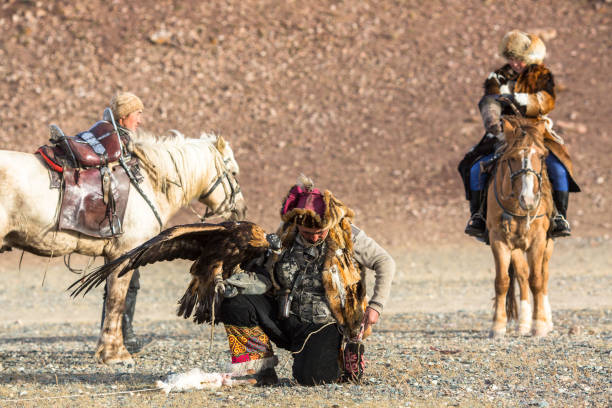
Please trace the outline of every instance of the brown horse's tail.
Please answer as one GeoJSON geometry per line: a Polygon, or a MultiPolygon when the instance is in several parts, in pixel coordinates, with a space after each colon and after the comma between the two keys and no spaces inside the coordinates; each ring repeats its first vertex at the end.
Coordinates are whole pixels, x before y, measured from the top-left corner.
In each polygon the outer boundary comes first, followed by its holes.
{"type": "Polygon", "coordinates": [[[516,300],[515,291],[515,277],[516,273],[513,266],[511,262],[507,273],[510,279],[509,286],[506,296],[506,312],[508,321],[514,320],[518,320],[518,308],[516,300]]]}

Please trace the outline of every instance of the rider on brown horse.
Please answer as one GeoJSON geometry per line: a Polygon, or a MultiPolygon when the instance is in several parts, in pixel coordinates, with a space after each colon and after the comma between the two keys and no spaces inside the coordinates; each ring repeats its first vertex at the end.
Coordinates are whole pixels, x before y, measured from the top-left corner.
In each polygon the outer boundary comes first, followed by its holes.
{"type": "Polygon", "coordinates": [[[513,115],[519,113],[523,116],[547,121],[545,143],[550,152],[546,160],[548,175],[553,187],[553,198],[556,210],[550,233],[552,237],[570,236],[571,230],[567,218],[569,192],[579,192],[580,190],[572,175],[572,164],[567,150],[562,140],[552,129],[552,121],[545,116],[555,107],[555,94],[553,73],[542,63],[547,52],[544,43],[535,35],[513,30],[505,35],[500,45],[500,55],[507,59],[507,64],[489,74],[484,83],[485,94],[478,104],[486,131],[485,136],[466,155],[458,167],[463,179],[467,197],[470,202],[471,217],[465,230],[466,234],[484,239],[486,228],[483,206],[487,175],[481,172],[481,163],[491,162],[497,158],[496,151],[504,146],[504,135],[501,128],[500,117],[506,114],[513,115]]]}

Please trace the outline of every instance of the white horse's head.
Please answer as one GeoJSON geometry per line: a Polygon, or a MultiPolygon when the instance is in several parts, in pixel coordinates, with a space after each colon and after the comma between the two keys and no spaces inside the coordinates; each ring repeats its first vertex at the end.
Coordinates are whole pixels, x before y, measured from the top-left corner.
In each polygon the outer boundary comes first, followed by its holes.
{"type": "Polygon", "coordinates": [[[204,134],[200,137],[209,141],[214,147],[220,156],[221,160],[217,161],[216,169],[217,173],[208,190],[202,192],[198,200],[209,207],[209,214],[217,215],[225,219],[236,220],[242,220],[246,218],[247,205],[239,184],[239,167],[229,143],[220,136],[213,136],[204,134]]]}
{"type": "Polygon", "coordinates": [[[153,187],[164,193],[168,200],[180,206],[187,206],[192,199],[197,199],[208,207],[204,217],[213,215],[232,220],[243,220],[246,215],[247,206],[238,182],[239,168],[229,144],[221,137],[205,134],[197,139],[185,138],[179,131],[172,131],[170,136],[158,138],[140,131],[134,146],[134,151],[141,161],[141,165],[151,176],[153,187]]]}

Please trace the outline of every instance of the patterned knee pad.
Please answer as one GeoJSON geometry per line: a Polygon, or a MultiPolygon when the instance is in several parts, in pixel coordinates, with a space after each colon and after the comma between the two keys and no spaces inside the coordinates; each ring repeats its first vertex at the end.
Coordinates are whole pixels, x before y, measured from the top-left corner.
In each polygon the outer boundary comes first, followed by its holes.
{"type": "Polygon", "coordinates": [[[271,368],[278,364],[278,358],[274,355],[271,343],[268,337],[259,326],[249,327],[242,327],[225,324],[225,328],[231,353],[231,372],[238,374],[248,374],[260,371],[266,368],[271,368]]]}

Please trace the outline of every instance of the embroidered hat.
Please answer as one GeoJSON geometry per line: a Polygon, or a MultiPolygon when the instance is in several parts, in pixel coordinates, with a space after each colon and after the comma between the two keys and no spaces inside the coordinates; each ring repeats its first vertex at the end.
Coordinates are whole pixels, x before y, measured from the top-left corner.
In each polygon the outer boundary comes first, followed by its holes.
{"type": "Polygon", "coordinates": [[[541,64],[546,55],[546,47],[540,38],[534,34],[530,34],[517,30],[512,30],[505,35],[502,40],[499,47],[500,55],[507,59],[515,59],[524,61],[527,65],[534,64],[541,64]]]}
{"type": "Polygon", "coordinates": [[[327,190],[323,192],[314,187],[312,180],[302,175],[296,185],[292,186],[289,192],[283,201],[281,211],[281,219],[288,224],[293,223],[311,228],[329,229],[335,226],[345,217],[352,218],[354,215],[353,211],[338,200],[327,190]]]}
{"type": "Polygon", "coordinates": [[[129,92],[120,92],[113,96],[110,106],[115,120],[118,120],[127,117],[131,113],[141,110],[141,112],[144,108],[143,104],[139,97],[129,92]]]}

